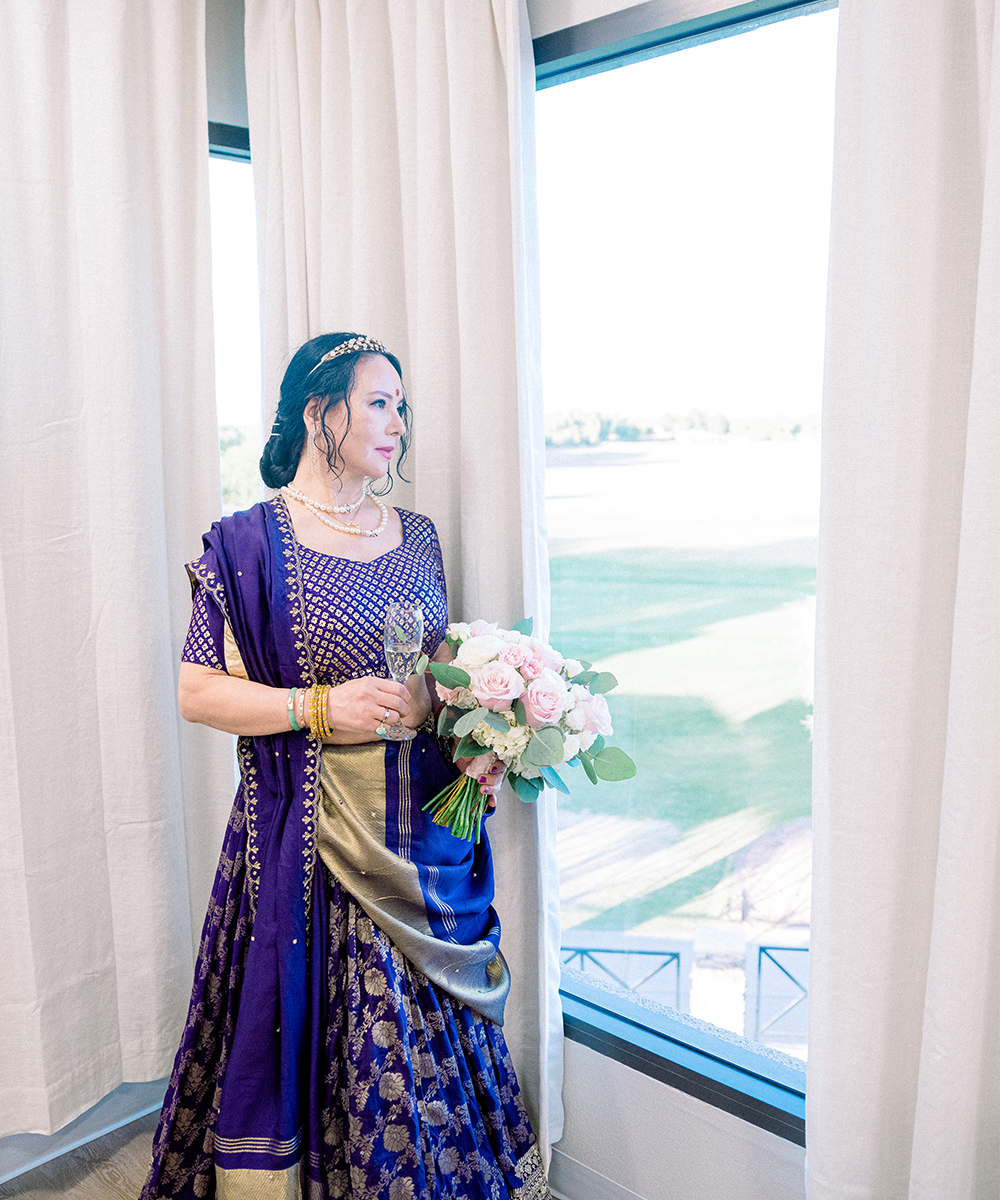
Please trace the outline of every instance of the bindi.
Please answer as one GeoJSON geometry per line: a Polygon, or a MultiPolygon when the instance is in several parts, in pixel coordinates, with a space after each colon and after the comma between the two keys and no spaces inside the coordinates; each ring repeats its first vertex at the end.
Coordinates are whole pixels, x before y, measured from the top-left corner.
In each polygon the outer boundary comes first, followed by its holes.
{"type": "Polygon", "coordinates": [[[398,398],[399,397],[401,393],[399,388],[395,390],[395,394],[398,398]]]}

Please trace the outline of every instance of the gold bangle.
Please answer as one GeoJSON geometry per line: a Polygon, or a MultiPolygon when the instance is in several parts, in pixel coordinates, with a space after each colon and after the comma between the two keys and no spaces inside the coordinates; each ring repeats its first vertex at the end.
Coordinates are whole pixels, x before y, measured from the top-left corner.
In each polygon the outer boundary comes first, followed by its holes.
{"type": "Polygon", "coordinates": [[[320,741],[328,740],[331,734],[327,716],[327,700],[330,689],[330,685],[313,685],[310,694],[310,713],[309,718],[310,732],[313,737],[320,741]]]}
{"type": "Polygon", "coordinates": [[[330,739],[331,735],[331,730],[329,725],[328,708],[328,699],[331,689],[330,685],[323,685],[320,709],[320,721],[322,732],[322,739],[325,741],[330,739]]]}

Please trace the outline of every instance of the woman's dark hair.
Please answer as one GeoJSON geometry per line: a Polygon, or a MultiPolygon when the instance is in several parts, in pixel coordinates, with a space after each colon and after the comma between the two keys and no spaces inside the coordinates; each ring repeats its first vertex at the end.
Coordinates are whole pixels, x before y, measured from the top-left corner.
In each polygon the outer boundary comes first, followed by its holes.
{"type": "MultiPolygon", "coordinates": [[[[297,471],[306,437],[303,413],[310,401],[315,398],[322,402],[319,409],[321,431],[325,439],[327,461],[333,474],[339,476],[340,446],[327,429],[326,417],[340,402],[346,406],[347,418],[344,437],[350,427],[351,415],[349,397],[353,388],[357,364],[365,351],[345,353],[317,366],[324,355],[353,337],[363,336],[349,332],[337,332],[318,336],[304,343],[290,360],[281,384],[279,403],[271,433],[260,461],[260,471],[263,481],[269,488],[278,489],[290,482],[297,471]]],[[[397,471],[403,479],[400,469],[408,450],[410,437],[409,411],[404,398],[401,414],[404,425],[397,471]]],[[[401,366],[395,355],[386,352],[385,356],[403,380],[401,366]]],[[[392,466],[388,475],[389,489],[392,485],[392,466]]]]}

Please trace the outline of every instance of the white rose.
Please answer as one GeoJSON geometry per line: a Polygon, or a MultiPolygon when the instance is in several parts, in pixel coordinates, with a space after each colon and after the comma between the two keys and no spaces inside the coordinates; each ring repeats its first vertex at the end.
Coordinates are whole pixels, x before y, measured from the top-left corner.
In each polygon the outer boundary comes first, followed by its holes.
{"type": "Polygon", "coordinates": [[[590,732],[583,732],[579,735],[581,747],[585,750],[588,750],[596,738],[596,733],[590,732]]]}
{"type": "Polygon", "coordinates": [[[586,720],[583,710],[578,706],[573,706],[565,714],[564,720],[569,728],[573,733],[578,733],[583,730],[586,720]]]}
{"type": "Polygon", "coordinates": [[[577,755],[581,747],[581,738],[575,734],[571,734],[564,737],[564,762],[568,762],[577,755]]]}
{"type": "Polygon", "coordinates": [[[504,643],[501,639],[488,634],[468,638],[460,647],[453,664],[468,671],[477,669],[494,659],[504,643]]]}
{"type": "Polygon", "coordinates": [[[591,694],[588,688],[580,684],[570,684],[568,690],[574,701],[578,703],[589,701],[591,694]]]}
{"type": "Polygon", "coordinates": [[[456,622],[448,625],[446,631],[446,635],[454,640],[465,640],[469,638],[471,634],[471,629],[469,624],[465,622],[456,622]]]}
{"type": "Polygon", "coordinates": [[[564,662],[564,668],[567,676],[571,679],[583,671],[582,663],[577,660],[567,658],[564,662]]]}

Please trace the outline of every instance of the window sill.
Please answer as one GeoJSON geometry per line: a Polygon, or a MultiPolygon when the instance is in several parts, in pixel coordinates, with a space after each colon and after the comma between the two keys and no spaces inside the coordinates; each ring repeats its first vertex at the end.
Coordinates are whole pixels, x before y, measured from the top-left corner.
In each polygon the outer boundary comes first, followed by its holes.
{"type": "Polygon", "coordinates": [[[560,993],[563,1005],[565,1036],[644,1074],[728,1112],[800,1146],[805,1146],[805,1065],[797,1059],[642,998],[629,996],[578,971],[563,967],[560,993]]]}

